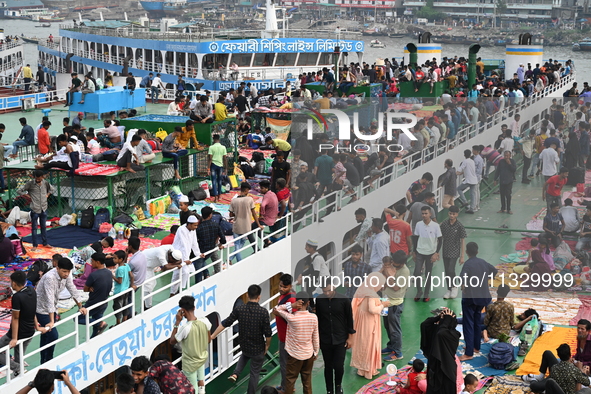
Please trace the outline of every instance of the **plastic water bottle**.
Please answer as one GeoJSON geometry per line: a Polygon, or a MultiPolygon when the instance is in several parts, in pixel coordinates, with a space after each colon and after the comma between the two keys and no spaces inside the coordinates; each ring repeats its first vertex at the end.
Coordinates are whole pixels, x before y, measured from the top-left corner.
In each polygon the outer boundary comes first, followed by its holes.
{"type": "Polygon", "coordinates": [[[118,233],[117,238],[118,240],[122,240],[124,239],[124,235],[123,230],[119,230],[118,233]]]}

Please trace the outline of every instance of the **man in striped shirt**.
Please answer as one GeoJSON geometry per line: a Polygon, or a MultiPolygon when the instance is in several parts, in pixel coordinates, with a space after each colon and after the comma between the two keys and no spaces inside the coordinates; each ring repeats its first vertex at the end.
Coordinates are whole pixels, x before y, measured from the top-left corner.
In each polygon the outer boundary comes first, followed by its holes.
{"type": "Polygon", "coordinates": [[[308,309],[310,302],[309,294],[306,292],[298,292],[296,295],[296,302],[292,304],[287,303],[276,307],[274,311],[288,322],[285,349],[288,354],[287,361],[286,384],[284,391],[285,394],[294,394],[294,386],[298,376],[301,375],[304,394],[312,394],[312,388],[311,373],[314,362],[317,358],[320,346],[319,339],[318,321],[317,316],[309,312],[308,309]]]}

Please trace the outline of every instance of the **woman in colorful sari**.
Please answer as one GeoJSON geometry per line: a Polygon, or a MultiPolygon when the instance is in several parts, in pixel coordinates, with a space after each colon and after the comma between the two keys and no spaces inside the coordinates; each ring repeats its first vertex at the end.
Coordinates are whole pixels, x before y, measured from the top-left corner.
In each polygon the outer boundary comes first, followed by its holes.
{"type": "Polygon", "coordinates": [[[381,327],[380,314],[384,307],[390,306],[388,301],[381,301],[377,291],[381,290],[386,281],[385,277],[379,272],[374,272],[366,277],[365,281],[357,290],[352,301],[355,335],[350,366],[358,369],[357,374],[371,380],[378,373],[382,366],[381,351],[381,327]]]}

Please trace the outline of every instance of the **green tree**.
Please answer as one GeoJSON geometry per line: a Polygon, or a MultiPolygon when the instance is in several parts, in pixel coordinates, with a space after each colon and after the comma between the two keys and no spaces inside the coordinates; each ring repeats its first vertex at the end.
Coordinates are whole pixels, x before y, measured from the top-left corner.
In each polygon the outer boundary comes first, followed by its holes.
{"type": "Polygon", "coordinates": [[[424,18],[430,20],[428,21],[435,20],[441,20],[446,18],[447,16],[446,14],[438,11],[434,8],[434,0],[427,0],[426,5],[419,10],[416,15],[417,18],[424,18]]]}
{"type": "Polygon", "coordinates": [[[497,0],[496,3],[496,7],[495,12],[497,15],[501,15],[506,13],[507,9],[507,4],[506,0],[497,0]]]}

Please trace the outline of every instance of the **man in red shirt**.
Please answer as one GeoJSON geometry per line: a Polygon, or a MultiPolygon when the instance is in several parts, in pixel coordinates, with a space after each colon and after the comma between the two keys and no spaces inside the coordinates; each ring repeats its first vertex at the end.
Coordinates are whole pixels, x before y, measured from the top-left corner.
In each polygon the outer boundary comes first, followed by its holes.
{"type": "MultiPolygon", "coordinates": [[[[279,205],[277,196],[274,192],[270,190],[270,181],[266,180],[262,180],[259,185],[261,194],[263,194],[263,197],[260,208],[260,213],[259,222],[264,225],[269,226],[273,226],[276,222],[279,211],[279,205]]],[[[248,240],[253,244],[255,243],[254,234],[252,234],[252,240],[250,235],[248,240]]],[[[269,240],[265,240],[265,244],[268,246],[271,242],[269,240]]],[[[253,224],[253,230],[257,227],[255,222],[253,224]]]]}
{"type": "MultiPolygon", "coordinates": [[[[276,322],[279,344],[280,365],[281,375],[281,386],[275,387],[279,391],[284,391],[286,383],[285,379],[286,375],[287,353],[285,349],[285,345],[287,326],[286,320],[277,313],[274,313],[276,317],[276,322]]],[[[280,278],[279,289],[280,297],[277,305],[291,304],[296,302],[295,293],[292,289],[292,283],[293,279],[290,274],[283,274],[280,278]]]]}
{"type": "Polygon", "coordinates": [[[558,175],[554,175],[547,180],[543,189],[542,196],[542,200],[547,202],[547,207],[549,213],[551,204],[556,203],[560,206],[562,206],[561,192],[563,187],[567,182],[569,170],[563,166],[560,171],[558,175]]]}
{"type": "Polygon", "coordinates": [[[393,254],[400,250],[404,251],[408,256],[410,253],[410,245],[412,245],[412,232],[410,224],[403,220],[406,212],[406,207],[400,204],[394,207],[394,210],[387,208],[384,209],[384,211],[389,229],[390,239],[390,252],[393,254]]]}
{"type": "Polygon", "coordinates": [[[172,225],[170,229],[170,234],[165,237],[161,240],[161,245],[172,245],[174,241],[176,233],[179,227],[179,225],[172,225]]]}
{"type": "Polygon", "coordinates": [[[38,131],[38,145],[39,153],[43,155],[48,154],[51,150],[50,143],[50,139],[48,131],[51,125],[51,121],[42,121],[42,126],[38,131]]]}

